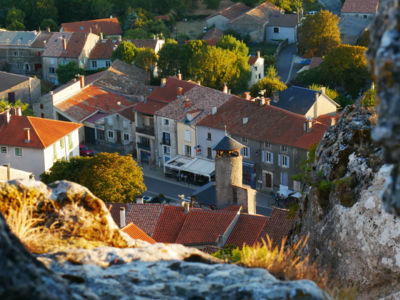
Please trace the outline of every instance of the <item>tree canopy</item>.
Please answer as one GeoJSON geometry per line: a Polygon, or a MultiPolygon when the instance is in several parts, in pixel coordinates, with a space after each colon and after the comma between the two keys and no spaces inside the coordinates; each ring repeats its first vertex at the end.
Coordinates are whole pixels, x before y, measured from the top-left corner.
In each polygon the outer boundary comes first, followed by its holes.
{"type": "Polygon", "coordinates": [[[258,81],[250,87],[250,91],[252,96],[254,97],[258,97],[259,96],[261,91],[265,90],[264,95],[264,96],[268,97],[272,97],[273,92],[285,90],[287,87],[285,83],[281,81],[277,74],[275,67],[271,66],[270,66],[266,72],[266,76],[258,81]]]}
{"type": "Polygon", "coordinates": [[[41,174],[41,180],[48,183],[58,180],[68,180],[76,182],[88,188],[91,192],[104,201],[113,202],[134,202],[136,197],[142,194],[146,189],[143,180],[143,174],[141,169],[132,158],[130,155],[122,156],[115,153],[100,153],[92,157],[74,157],[67,161],[56,161],[48,173],[41,174]]]}
{"type": "Polygon", "coordinates": [[[367,48],[359,46],[343,45],[337,47],[328,53],[321,64],[322,73],[325,81],[335,86],[341,86],[354,98],[356,98],[361,90],[370,82],[370,75],[367,66],[365,55],[367,48]]]}
{"type": "Polygon", "coordinates": [[[63,65],[59,65],[56,71],[58,78],[59,84],[64,84],[68,82],[73,79],[76,75],[83,75],[85,74],[85,70],[81,68],[80,69],[78,65],[75,61],[71,61],[67,64],[63,65]]]}
{"type": "Polygon", "coordinates": [[[320,12],[314,15],[307,15],[301,24],[298,30],[298,47],[299,53],[307,57],[318,56],[325,56],[328,52],[341,44],[341,40],[339,26],[338,28],[339,17],[326,10],[321,10],[320,12]]]}
{"type": "Polygon", "coordinates": [[[176,40],[171,39],[167,39],[165,43],[161,49],[158,53],[159,56],[158,61],[158,66],[161,77],[166,77],[177,74],[180,67],[180,53],[181,49],[176,40]]]}
{"type": "Polygon", "coordinates": [[[134,60],[135,55],[137,51],[137,49],[134,44],[128,41],[122,41],[119,46],[115,49],[112,55],[112,60],[119,59],[129,64],[131,64],[134,60]]]}
{"type": "Polygon", "coordinates": [[[157,62],[157,56],[152,48],[137,48],[135,57],[134,58],[135,64],[139,67],[147,71],[148,71],[152,70],[157,62]]]}
{"type": "Polygon", "coordinates": [[[19,99],[14,103],[10,103],[3,98],[3,99],[0,100],[0,112],[2,112],[6,110],[8,108],[20,107],[23,115],[28,115],[26,116],[33,115],[33,111],[29,108],[29,103],[24,103],[19,99]]]}

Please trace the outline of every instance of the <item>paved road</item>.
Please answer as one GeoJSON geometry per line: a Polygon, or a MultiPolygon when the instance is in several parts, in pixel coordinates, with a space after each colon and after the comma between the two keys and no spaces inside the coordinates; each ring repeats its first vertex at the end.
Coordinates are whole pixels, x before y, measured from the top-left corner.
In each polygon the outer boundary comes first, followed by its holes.
{"type": "Polygon", "coordinates": [[[289,75],[291,75],[292,79],[294,74],[290,74],[291,67],[292,63],[293,56],[297,53],[297,49],[296,44],[290,44],[281,51],[279,55],[276,63],[276,67],[278,74],[283,82],[286,82],[290,81],[289,75]]]}
{"type": "Polygon", "coordinates": [[[194,189],[188,187],[184,187],[180,185],[175,184],[168,182],[144,175],[144,182],[147,188],[147,192],[145,193],[155,196],[159,195],[161,193],[165,195],[166,197],[171,199],[178,200],[178,195],[183,194],[186,196],[184,197],[190,197],[194,191],[194,189]]]}

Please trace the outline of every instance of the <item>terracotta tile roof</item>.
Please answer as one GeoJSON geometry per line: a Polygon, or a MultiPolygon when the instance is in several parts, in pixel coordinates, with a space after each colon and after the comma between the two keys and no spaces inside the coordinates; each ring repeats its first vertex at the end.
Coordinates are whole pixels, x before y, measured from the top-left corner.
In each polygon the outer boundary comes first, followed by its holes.
{"type": "Polygon", "coordinates": [[[42,55],[42,56],[47,57],[57,57],[74,58],[78,58],[81,54],[83,50],[90,33],[87,34],[78,32],[74,33],[64,32],[57,32],[59,33],[54,33],[48,41],[46,48],[42,55]],[[66,40],[66,50],[63,50],[63,38],[67,39],[66,40]]]}
{"type": "Polygon", "coordinates": [[[154,114],[163,107],[168,104],[163,102],[148,100],[150,101],[138,103],[135,107],[135,110],[142,113],[149,114],[153,115],[154,114]]]}
{"type": "Polygon", "coordinates": [[[364,13],[375,14],[377,11],[379,4],[379,0],[346,0],[343,5],[341,11],[341,13],[364,13]]]}
{"type": "Polygon", "coordinates": [[[207,211],[191,210],[187,216],[180,232],[175,242],[186,245],[202,245],[215,243],[220,235],[224,234],[228,227],[232,222],[236,216],[235,212],[207,211]]]}
{"type": "Polygon", "coordinates": [[[129,40],[138,48],[150,48],[154,50],[156,49],[157,41],[156,39],[132,39],[134,40],[129,40]]]}
{"type": "Polygon", "coordinates": [[[220,210],[221,211],[226,211],[237,212],[241,209],[241,205],[232,204],[232,205],[226,207],[220,210]]]}
{"type": "Polygon", "coordinates": [[[175,243],[180,232],[183,224],[188,214],[185,214],[183,207],[171,206],[165,206],[163,211],[160,217],[156,228],[153,237],[157,242],[168,243],[175,243]]]}
{"type": "Polygon", "coordinates": [[[127,108],[120,111],[119,110],[119,114],[120,114],[129,120],[133,122],[135,122],[135,105],[131,105],[133,106],[127,108]]]}
{"type": "Polygon", "coordinates": [[[104,39],[98,41],[95,47],[91,52],[89,58],[90,59],[111,59],[112,54],[115,48],[118,46],[119,42],[114,40],[108,39],[104,39]]]}
{"type": "Polygon", "coordinates": [[[230,20],[229,23],[233,23],[240,20],[240,22],[251,22],[260,24],[264,24],[268,22],[270,18],[273,14],[279,14],[280,12],[280,8],[271,3],[266,1],[253,8],[242,14],[233,19],[230,20]]]}
{"type": "Polygon", "coordinates": [[[119,94],[101,88],[94,85],[92,85],[85,88],[75,95],[55,105],[56,108],[65,114],[78,122],[81,122],[93,114],[97,111],[108,112],[116,112],[132,105],[133,101],[119,94]]]}
{"type": "Polygon", "coordinates": [[[122,30],[117,18],[106,18],[104,19],[100,19],[84,21],[73,22],[67,23],[61,23],[62,27],[65,32],[80,32],[87,33],[91,32],[98,35],[101,31],[105,35],[122,35],[122,30]]]}
{"type": "Polygon", "coordinates": [[[270,17],[270,18],[267,26],[284,27],[295,27],[297,24],[297,15],[295,14],[275,14],[270,17]]]}
{"type": "Polygon", "coordinates": [[[248,63],[250,66],[255,64],[259,58],[262,58],[257,56],[258,55],[251,55],[248,60],[248,63]]]}
{"type": "Polygon", "coordinates": [[[133,223],[131,223],[129,224],[123,228],[121,230],[126,233],[132,238],[135,239],[139,239],[147,242],[151,244],[155,244],[157,242],[149,236],[143,231],[133,223]]]}
{"type": "Polygon", "coordinates": [[[273,240],[274,247],[280,245],[282,238],[288,235],[294,223],[294,217],[290,218],[287,210],[275,208],[272,211],[271,216],[269,217],[264,229],[261,233],[259,237],[259,242],[262,239],[266,240],[266,234],[273,240]]]}
{"type": "Polygon", "coordinates": [[[206,41],[209,45],[213,46],[214,45],[220,40],[223,35],[223,31],[216,27],[215,27],[210,30],[208,30],[202,39],[206,41]]]}
{"type": "Polygon", "coordinates": [[[204,126],[224,130],[224,126],[227,125],[227,130],[230,134],[239,136],[258,141],[268,141],[271,143],[296,147],[304,149],[308,149],[311,145],[320,141],[328,126],[314,119],[311,132],[304,132],[304,123],[307,119],[300,115],[269,105],[260,106],[254,102],[235,98],[230,100],[218,108],[216,115],[210,115],[198,123],[198,126],[204,126]],[[243,118],[248,118],[247,124],[243,124],[243,118]]]}
{"type": "Polygon", "coordinates": [[[219,11],[215,14],[207,18],[208,19],[218,15],[221,15],[230,20],[233,19],[234,19],[248,11],[250,8],[244,4],[240,2],[237,3],[232,5],[224,9],[219,11]]]}
{"type": "Polygon", "coordinates": [[[169,77],[166,82],[166,84],[163,88],[162,86],[156,88],[148,95],[148,99],[167,103],[174,101],[177,97],[177,92],[179,86],[183,89],[183,94],[184,94],[195,86],[197,85],[194,83],[182,80],[178,80],[177,78],[173,77],[169,77]]]}
{"type": "Polygon", "coordinates": [[[123,207],[125,208],[125,214],[127,214],[129,210],[132,205],[131,203],[114,203],[106,202],[106,206],[107,206],[113,219],[118,226],[119,228],[120,226],[120,208],[123,207]]]}
{"type": "Polygon", "coordinates": [[[185,92],[183,97],[174,101],[157,111],[156,115],[192,124],[196,124],[212,112],[213,107],[218,107],[232,98],[239,98],[235,96],[218,90],[195,84],[189,91],[185,92]],[[191,121],[187,120],[188,111],[201,110],[201,113],[196,115],[191,121]],[[185,102],[188,98],[189,102],[185,102]]]}
{"type": "Polygon", "coordinates": [[[20,116],[10,115],[10,124],[6,124],[6,112],[0,113],[0,144],[4,145],[33,148],[40,148],[42,149],[46,148],[70,133],[82,126],[83,125],[74,123],[28,116],[20,116]],[[24,128],[30,128],[30,142],[25,144],[25,135],[24,128]]]}
{"type": "Polygon", "coordinates": [[[240,247],[244,244],[252,246],[254,244],[258,241],[260,235],[263,231],[269,219],[268,217],[252,215],[245,214],[241,214],[237,223],[230,235],[225,245],[234,245],[240,247]]]}
{"type": "Polygon", "coordinates": [[[147,234],[151,237],[153,237],[159,218],[163,210],[163,204],[132,204],[131,209],[127,213],[126,218],[126,222],[128,223],[132,222],[147,234]]]}
{"type": "Polygon", "coordinates": [[[323,58],[322,60],[322,57],[313,57],[312,56],[311,61],[309,65],[309,69],[312,69],[319,66],[322,62],[323,58]]]}

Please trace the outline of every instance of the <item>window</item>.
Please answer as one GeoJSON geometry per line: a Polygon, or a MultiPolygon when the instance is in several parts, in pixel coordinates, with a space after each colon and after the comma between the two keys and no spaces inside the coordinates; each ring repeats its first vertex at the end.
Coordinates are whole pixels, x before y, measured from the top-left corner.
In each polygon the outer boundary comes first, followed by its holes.
{"type": "Polygon", "coordinates": [[[282,172],[281,175],[281,184],[287,186],[288,186],[288,176],[287,172],[282,172]]]}
{"type": "Polygon", "coordinates": [[[97,68],[97,61],[92,61],[92,68],[97,68]]]}
{"type": "Polygon", "coordinates": [[[124,139],[125,141],[129,141],[129,134],[125,133],[124,134],[124,139]]]}
{"type": "Polygon", "coordinates": [[[15,92],[9,92],[8,95],[8,102],[11,103],[15,103],[15,92]]]}
{"type": "Polygon", "coordinates": [[[289,168],[290,164],[290,160],[289,156],[285,155],[279,155],[278,158],[278,164],[283,167],[289,168]]]}
{"type": "Polygon", "coordinates": [[[161,133],[163,134],[162,141],[163,144],[166,145],[170,146],[171,145],[170,140],[170,134],[166,132],[161,133]]]}
{"type": "Polygon", "coordinates": [[[211,141],[212,137],[211,133],[209,131],[207,134],[207,140],[211,141]]]}
{"type": "Polygon", "coordinates": [[[212,159],[212,151],[211,147],[208,147],[207,150],[207,158],[212,159]]]}
{"type": "Polygon", "coordinates": [[[245,147],[241,149],[241,153],[243,157],[248,158],[250,158],[250,149],[249,147],[245,147]]]}
{"type": "Polygon", "coordinates": [[[61,149],[65,148],[64,147],[64,139],[61,139],[59,143],[61,149]]]}
{"type": "Polygon", "coordinates": [[[265,142],[265,146],[264,144],[265,148],[269,148],[267,149],[271,148],[271,144],[269,142],[265,142]]]}
{"type": "Polygon", "coordinates": [[[169,126],[167,125],[169,125],[169,120],[167,119],[163,119],[163,125],[169,126]]]}
{"type": "Polygon", "coordinates": [[[246,137],[242,137],[242,142],[247,143],[247,138],[246,137]]]}
{"type": "Polygon", "coordinates": [[[22,156],[22,148],[18,147],[16,147],[15,150],[15,156],[22,156]]]}
{"type": "Polygon", "coordinates": [[[69,148],[70,151],[73,147],[73,143],[72,136],[70,133],[68,136],[69,148]]]}
{"type": "Polygon", "coordinates": [[[104,130],[98,129],[97,130],[97,138],[100,140],[105,140],[105,135],[104,130]]]}
{"type": "Polygon", "coordinates": [[[170,153],[170,147],[168,146],[163,146],[163,153],[169,155],[170,153]]]}
{"type": "Polygon", "coordinates": [[[184,139],[186,142],[190,142],[191,140],[190,132],[189,130],[185,130],[184,135],[184,139]]]}
{"type": "Polygon", "coordinates": [[[274,33],[279,33],[279,28],[278,27],[274,27],[273,31],[274,29],[274,33]]]}
{"type": "Polygon", "coordinates": [[[50,74],[54,74],[55,72],[55,68],[53,67],[49,67],[49,72],[50,74]]]}
{"type": "Polygon", "coordinates": [[[5,146],[1,146],[1,153],[7,153],[8,151],[7,147],[5,146]]]}
{"type": "Polygon", "coordinates": [[[281,148],[281,152],[286,153],[288,152],[288,147],[286,145],[282,145],[281,148]]]}
{"type": "Polygon", "coordinates": [[[40,104],[40,109],[43,109],[44,108],[43,104],[40,104]]]}
{"type": "Polygon", "coordinates": [[[43,112],[42,114],[41,112],[41,118],[44,118],[45,117],[43,112]]]}
{"type": "Polygon", "coordinates": [[[113,120],[112,115],[111,117],[107,117],[107,124],[111,126],[113,125],[113,120]]]}
{"type": "Polygon", "coordinates": [[[270,164],[273,164],[273,153],[268,151],[262,151],[262,161],[270,164]]]}
{"type": "Polygon", "coordinates": [[[111,66],[111,62],[110,61],[106,61],[106,66],[107,68],[111,66]]]}
{"type": "Polygon", "coordinates": [[[108,131],[108,137],[112,139],[114,138],[114,134],[113,131],[108,131]]]}
{"type": "Polygon", "coordinates": [[[257,71],[257,66],[253,67],[255,68],[255,71],[257,71]]]}
{"type": "Polygon", "coordinates": [[[187,156],[191,156],[191,146],[186,145],[185,148],[185,152],[187,156]]]}

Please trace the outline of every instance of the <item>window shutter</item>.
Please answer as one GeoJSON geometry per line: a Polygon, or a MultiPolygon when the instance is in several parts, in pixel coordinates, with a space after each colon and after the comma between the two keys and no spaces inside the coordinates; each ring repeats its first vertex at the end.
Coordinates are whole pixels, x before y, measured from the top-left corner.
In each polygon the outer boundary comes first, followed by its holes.
{"type": "Polygon", "coordinates": [[[273,152],[270,152],[271,162],[272,165],[274,163],[273,152]]]}
{"type": "Polygon", "coordinates": [[[289,169],[290,165],[290,158],[291,157],[287,156],[287,166],[289,169]]]}
{"type": "Polygon", "coordinates": [[[262,153],[262,162],[265,162],[265,152],[263,149],[261,155],[262,153]]]}
{"type": "Polygon", "coordinates": [[[282,155],[278,154],[278,165],[281,166],[281,156],[282,155]]]}
{"type": "Polygon", "coordinates": [[[186,145],[182,144],[182,155],[185,155],[185,146],[186,145]]]}

